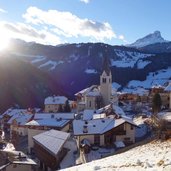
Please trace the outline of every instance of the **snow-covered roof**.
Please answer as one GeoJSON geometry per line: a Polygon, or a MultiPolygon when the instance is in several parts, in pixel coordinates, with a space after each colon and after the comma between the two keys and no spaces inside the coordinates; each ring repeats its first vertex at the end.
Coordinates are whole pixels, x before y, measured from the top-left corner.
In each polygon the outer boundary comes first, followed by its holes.
{"type": "Polygon", "coordinates": [[[121,115],[125,115],[124,111],[122,110],[123,109],[118,106],[114,104],[110,105],[112,104],[110,104],[106,106],[97,110],[97,113],[103,113],[111,107],[112,107],[115,113],[115,114],[123,116],[121,115]]]}
{"type": "Polygon", "coordinates": [[[171,122],[171,112],[161,112],[159,113],[158,114],[159,118],[166,120],[170,122],[171,122]]]}
{"type": "Polygon", "coordinates": [[[126,122],[132,124],[136,126],[136,124],[131,120],[123,118],[116,119],[110,118],[105,118],[101,119],[97,119],[86,121],[79,120],[75,120],[73,121],[73,125],[74,135],[78,135],[95,134],[102,134],[122,124],[126,122]],[[84,131],[84,129],[86,126],[86,131],[84,131]]]}
{"type": "Polygon", "coordinates": [[[126,87],[128,88],[124,88],[123,91],[124,91],[123,94],[127,94],[127,93],[141,96],[146,95],[150,94],[149,93],[149,90],[144,89],[146,88],[138,87],[126,87]]]}
{"type": "Polygon", "coordinates": [[[25,124],[25,125],[32,126],[47,126],[58,127],[62,128],[63,127],[70,122],[69,120],[59,119],[49,118],[46,118],[38,120],[33,120],[25,124]]]}
{"type": "Polygon", "coordinates": [[[82,94],[84,96],[100,96],[100,91],[98,86],[96,85],[92,85],[92,86],[82,90],[75,94],[75,96],[76,96],[80,94],[82,94]]]}
{"type": "Polygon", "coordinates": [[[169,85],[163,90],[167,91],[171,91],[171,83],[167,84],[169,85]]]}
{"type": "Polygon", "coordinates": [[[46,98],[44,102],[45,105],[54,104],[65,104],[65,103],[68,99],[64,96],[50,96],[46,98]]]}
{"type": "Polygon", "coordinates": [[[101,113],[99,114],[95,113],[97,114],[93,114],[93,119],[99,119],[106,118],[106,113],[101,113]]]}
{"type": "Polygon", "coordinates": [[[158,85],[154,85],[150,88],[164,88],[164,86],[157,84],[158,85]]]}
{"type": "Polygon", "coordinates": [[[86,88],[76,93],[75,96],[77,96],[77,95],[86,93],[89,89],[91,87],[87,87],[89,88],[86,88]]]}
{"type": "Polygon", "coordinates": [[[52,154],[56,156],[60,151],[64,144],[67,140],[69,138],[70,134],[65,132],[54,130],[51,130],[44,132],[35,136],[33,136],[33,140],[42,146],[46,149],[52,154]]]}
{"type": "Polygon", "coordinates": [[[91,120],[93,117],[93,113],[94,115],[95,110],[87,109],[83,111],[83,120],[91,120]]]}
{"type": "Polygon", "coordinates": [[[9,161],[13,164],[17,164],[32,165],[37,165],[37,163],[31,159],[25,154],[21,151],[15,151],[15,148],[6,148],[2,150],[3,152],[7,154],[8,158],[9,161]]]}
{"type": "Polygon", "coordinates": [[[16,115],[26,113],[28,112],[27,109],[13,109],[11,108],[9,109],[2,114],[3,115],[13,116],[16,115]]]}
{"type": "Polygon", "coordinates": [[[13,122],[14,119],[16,121],[18,125],[25,125],[33,116],[33,114],[22,113],[18,113],[18,114],[13,115],[7,123],[10,124],[13,122]]]}
{"type": "Polygon", "coordinates": [[[74,119],[74,115],[76,114],[73,113],[35,113],[34,118],[36,120],[40,119],[55,118],[59,118],[68,120],[69,118],[69,120],[74,119]]]}
{"type": "Polygon", "coordinates": [[[123,141],[117,141],[114,143],[117,148],[120,148],[125,147],[125,143],[124,145],[123,141]]]}

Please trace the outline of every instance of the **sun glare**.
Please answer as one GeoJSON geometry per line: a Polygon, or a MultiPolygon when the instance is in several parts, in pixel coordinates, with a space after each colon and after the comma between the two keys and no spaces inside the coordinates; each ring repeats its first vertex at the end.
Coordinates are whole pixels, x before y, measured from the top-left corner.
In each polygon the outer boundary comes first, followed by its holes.
{"type": "Polygon", "coordinates": [[[5,31],[4,31],[0,33],[0,51],[4,50],[8,47],[9,43],[9,38],[10,40],[8,33],[5,31]]]}

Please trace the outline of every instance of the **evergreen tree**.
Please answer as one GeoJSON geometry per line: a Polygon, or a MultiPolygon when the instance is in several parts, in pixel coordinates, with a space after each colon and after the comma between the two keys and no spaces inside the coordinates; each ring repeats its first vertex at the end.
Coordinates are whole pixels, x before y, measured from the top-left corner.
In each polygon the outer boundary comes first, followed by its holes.
{"type": "Polygon", "coordinates": [[[65,103],[64,108],[64,112],[68,113],[72,111],[71,110],[70,105],[68,99],[65,103]]]}
{"type": "Polygon", "coordinates": [[[161,109],[162,102],[161,99],[160,94],[156,93],[153,97],[152,102],[152,109],[154,114],[157,114],[161,109]]]}

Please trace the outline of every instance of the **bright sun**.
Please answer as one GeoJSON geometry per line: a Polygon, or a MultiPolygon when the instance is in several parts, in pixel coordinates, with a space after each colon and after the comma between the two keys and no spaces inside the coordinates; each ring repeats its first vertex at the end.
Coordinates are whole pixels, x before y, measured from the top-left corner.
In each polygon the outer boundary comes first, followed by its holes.
{"type": "Polygon", "coordinates": [[[2,31],[0,34],[0,51],[4,50],[8,47],[10,38],[9,37],[8,33],[7,32],[3,30],[4,31],[0,30],[2,31]]]}
{"type": "Polygon", "coordinates": [[[1,43],[0,41],[0,51],[5,50],[7,48],[9,43],[9,39],[4,39],[4,41],[3,39],[1,43]]]}

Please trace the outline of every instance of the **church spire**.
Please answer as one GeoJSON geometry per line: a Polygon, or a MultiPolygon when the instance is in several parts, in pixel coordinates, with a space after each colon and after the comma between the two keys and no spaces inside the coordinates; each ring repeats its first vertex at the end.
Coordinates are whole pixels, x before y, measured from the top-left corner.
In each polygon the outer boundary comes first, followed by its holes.
{"type": "Polygon", "coordinates": [[[103,69],[102,73],[104,70],[109,77],[111,71],[109,65],[109,60],[106,55],[104,58],[102,69],[103,69]]]}

